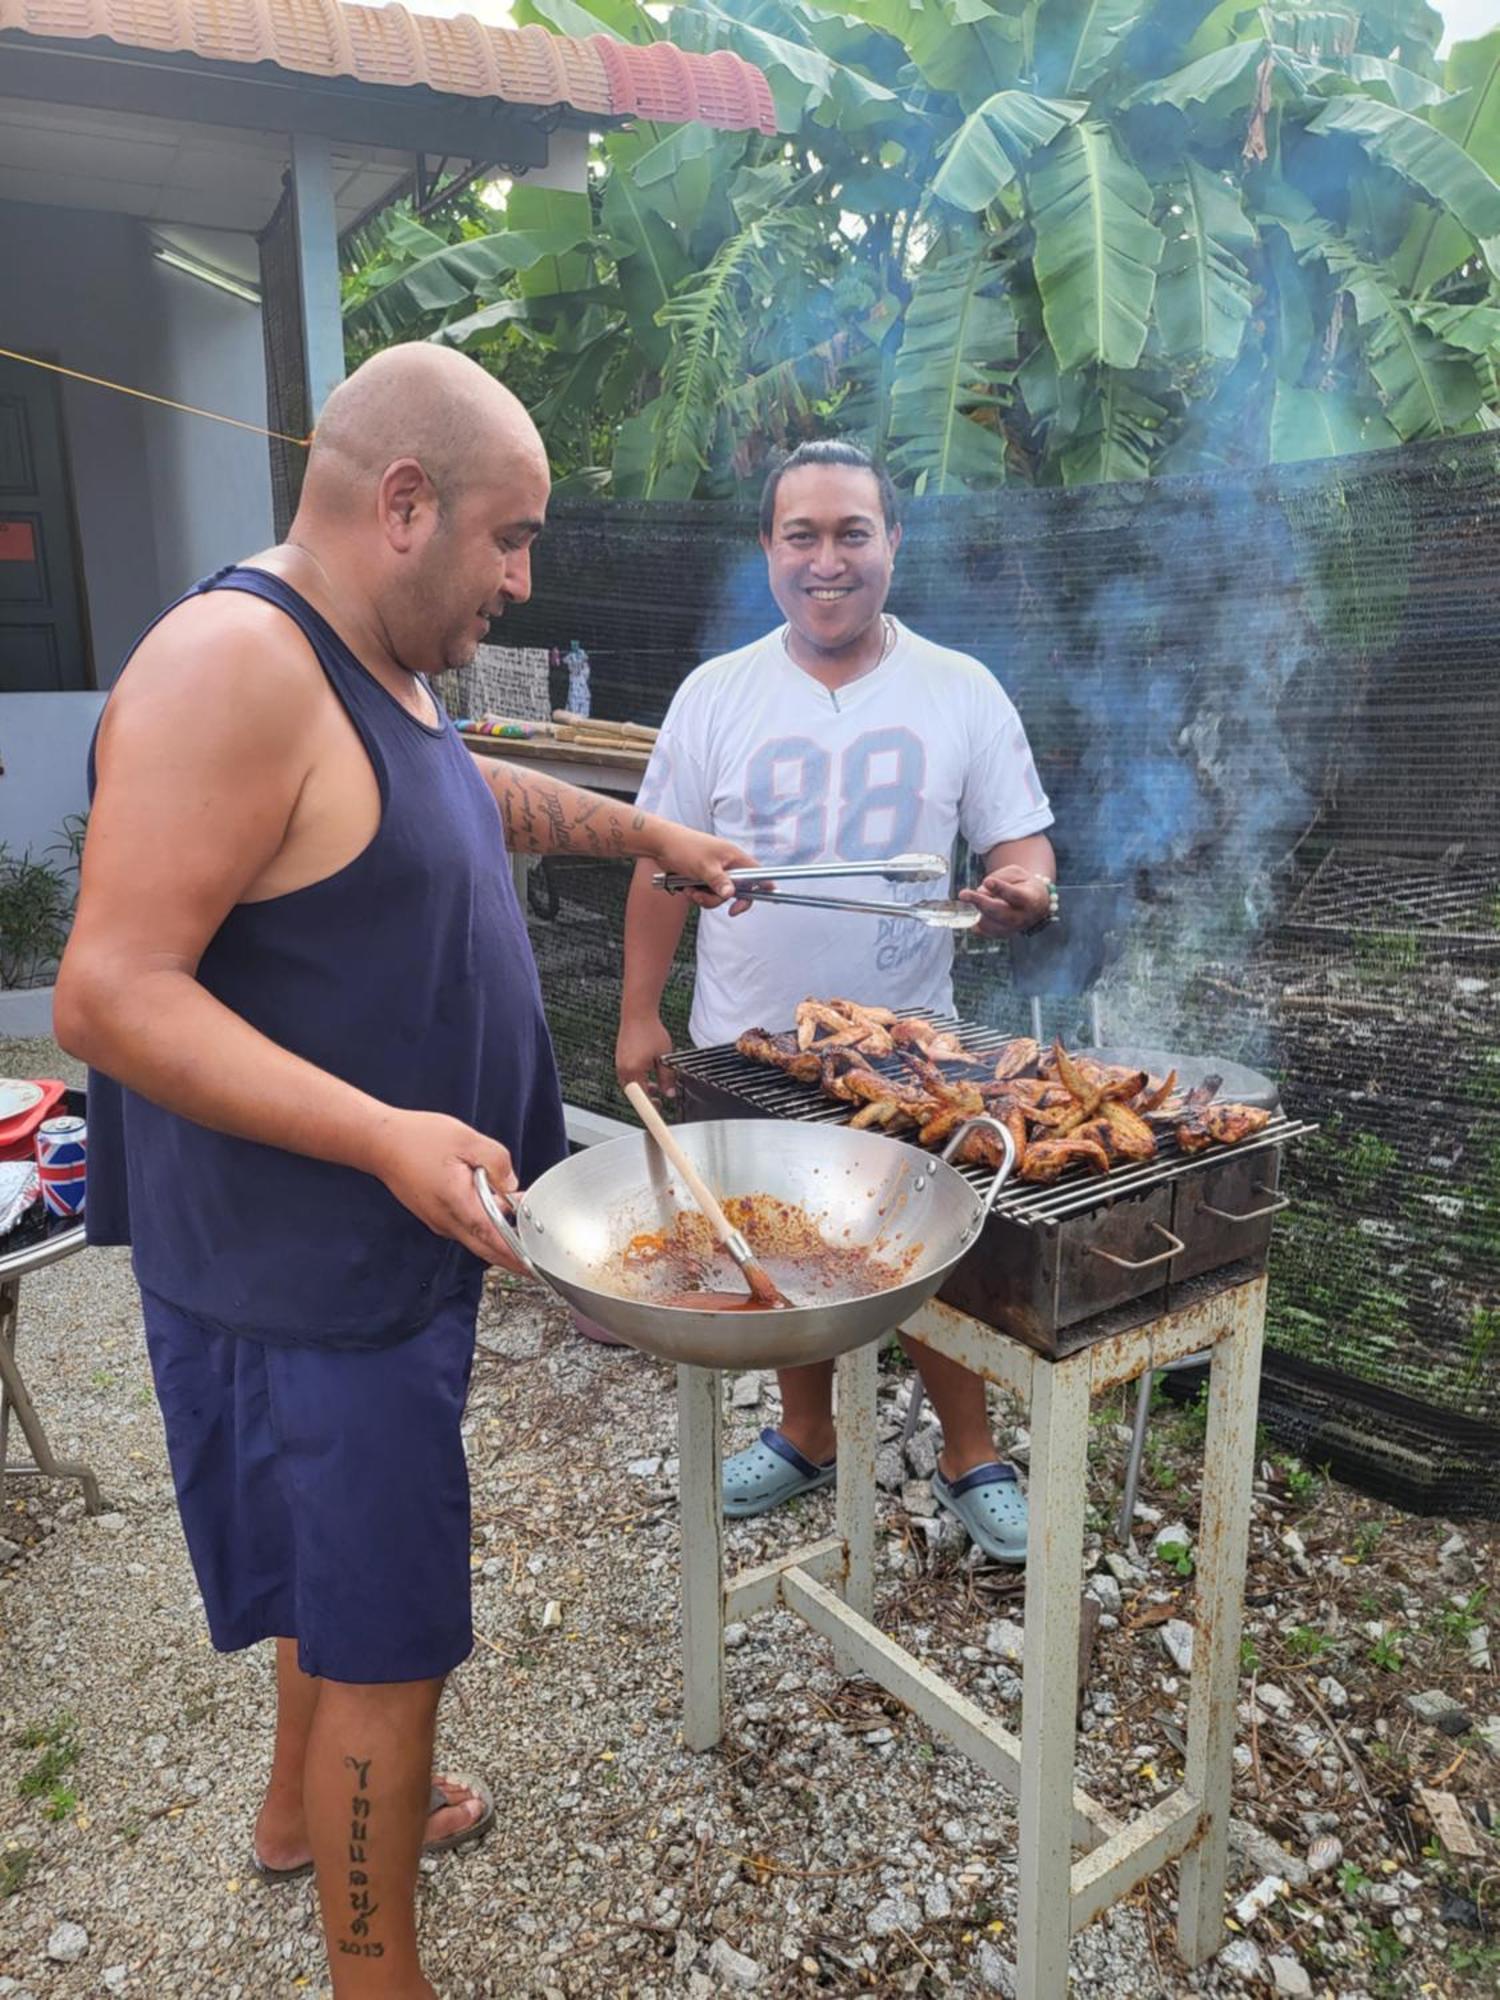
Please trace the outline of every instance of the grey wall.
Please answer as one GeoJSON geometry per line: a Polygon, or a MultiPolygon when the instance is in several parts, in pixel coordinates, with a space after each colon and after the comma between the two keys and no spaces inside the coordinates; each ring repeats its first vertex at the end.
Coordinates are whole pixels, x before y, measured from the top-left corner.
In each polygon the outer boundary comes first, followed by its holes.
{"type": "MultiPolygon", "coordinates": [[[[265,383],[258,309],[155,261],[146,227],[130,217],[0,202],[0,311],[4,346],[39,352],[70,367],[259,424],[265,421],[265,383]]],[[[140,631],[162,604],[211,569],[272,540],[268,462],[264,440],[223,425],[151,406],[97,387],[64,380],[62,390],[97,682],[107,686],[140,631]]]]}
{"type": "MultiPolygon", "coordinates": [[[[266,442],[246,432],[145,404],[103,389],[64,380],[62,394],[96,681],[107,688],[138,635],[162,606],[199,577],[273,539],[266,442]]],[[[0,202],[0,343],[77,369],[260,424],[265,420],[265,388],[259,309],[155,261],[145,226],[128,217],[0,202]]],[[[74,693],[0,695],[0,839],[14,852],[44,853],[66,814],[86,809],[86,751],[104,696],[74,693]]]]}
{"type": "MultiPolygon", "coordinates": [[[[0,203],[0,268],[5,274],[3,317],[6,347],[36,351],[79,370],[136,384],[151,346],[146,269],[140,226],[127,217],[0,203]]],[[[146,427],[141,403],[82,384],[64,380],[62,394],[97,678],[102,682],[112,676],[121,654],[154,609],[157,597],[157,556],[153,518],[146,491],[146,427]]]]}
{"type": "MultiPolygon", "coordinates": [[[[232,427],[161,409],[147,409],[146,419],[159,594],[166,602],[213,569],[262,549],[274,540],[268,450],[264,439],[232,427]]],[[[149,258],[147,292],[152,322],[160,328],[160,342],[150,359],[143,385],[174,399],[260,425],[265,423],[266,396],[260,309],[149,258]]]]}
{"type": "Polygon", "coordinates": [[[60,825],[67,814],[83,812],[87,807],[86,762],[88,745],[105,697],[102,693],[11,694],[0,696],[0,758],[5,768],[0,780],[0,840],[14,855],[30,850],[35,858],[60,859],[45,852],[58,838],[60,825]]]}

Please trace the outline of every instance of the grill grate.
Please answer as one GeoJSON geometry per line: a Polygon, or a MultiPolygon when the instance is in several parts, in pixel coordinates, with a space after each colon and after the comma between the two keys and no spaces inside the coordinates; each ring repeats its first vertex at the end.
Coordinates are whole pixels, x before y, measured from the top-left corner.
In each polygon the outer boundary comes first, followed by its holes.
{"type": "MultiPolygon", "coordinates": [[[[1184,1153],[1170,1135],[1159,1135],[1157,1157],[1150,1162],[1118,1165],[1104,1178],[1080,1168],[1071,1170],[1057,1182],[1044,1185],[1012,1184],[997,1199],[994,1212],[1020,1224],[1056,1226],[1071,1217],[1082,1216],[1222,1162],[1274,1149],[1317,1129],[1277,1112],[1258,1135],[1232,1148],[1212,1147],[1205,1153],[1184,1153]]],[[[671,1064],[687,1086],[684,1093],[693,1109],[718,1096],[764,1115],[817,1124],[844,1124],[854,1115],[854,1107],[829,1099],[816,1084],[803,1082],[744,1057],[732,1044],[674,1054],[671,1064]]],[[[905,1009],[908,1018],[919,1016],[960,1035],[965,1046],[978,1054],[999,1051],[1013,1036],[957,1017],[905,1009]]],[[[987,1188],[992,1171],[980,1165],[957,1168],[977,1188],[987,1188]]],[[[892,1075],[903,1073],[899,1059],[888,1059],[871,1066],[892,1075]]]]}

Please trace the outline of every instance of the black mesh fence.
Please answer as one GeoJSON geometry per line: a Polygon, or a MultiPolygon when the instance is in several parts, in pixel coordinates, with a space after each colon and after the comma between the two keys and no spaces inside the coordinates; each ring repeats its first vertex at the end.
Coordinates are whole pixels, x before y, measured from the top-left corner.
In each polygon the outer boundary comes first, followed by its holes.
{"type": "MultiPolygon", "coordinates": [[[[1288,1166],[1293,1205],[1276,1225],[1266,1413],[1308,1456],[1419,1506],[1500,1514],[1500,444],[1477,438],[1272,472],[1058,492],[1019,491],[911,504],[890,607],[911,626],[985,660],[1019,705],[1055,809],[1062,894],[1077,915],[1041,953],[961,944],[956,985],[959,1010],[999,1025],[1088,1039],[1091,993],[1106,1043],[1218,1053],[1275,1074],[1289,1109],[1322,1123],[1288,1166]]],[[[687,670],[777,623],[750,517],[730,508],[560,504],[537,555],[534,598],[505,621],[507,643],[587,647],[597,714],[657,723],[687,670]]],[[[550,861],[534,879],[533,935],[570,1100],[617,1111],[611,1056],[619,994],[624,872],[550,861]]],[[[691,962],[683,952],[667,995],[668,1024],[684,1035],[691,962]]]]}

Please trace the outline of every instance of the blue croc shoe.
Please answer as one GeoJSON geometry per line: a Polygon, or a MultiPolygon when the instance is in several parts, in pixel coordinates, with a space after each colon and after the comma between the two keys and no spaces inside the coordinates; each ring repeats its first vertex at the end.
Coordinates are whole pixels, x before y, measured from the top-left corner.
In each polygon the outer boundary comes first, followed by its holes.
{"type": "Polygon", "coordinates": [[[793,1498],[832,1483],[836,1476],[836,1460],[820,1465],[807,1458],[776,1429],[767,1426],[755,1444],[729,1458],[723,1465],[722,1488],[723,1511],[727,1516],[743,1518],[761,1515],[793,1498]]]}
{"type": "Polygon", "coordinates": [[[1028,1504],[1013,1466],[993,1460],[974,1468],[951,1483],[937,1470],[930,1481],[934,1497],[960,1521],[978,1547],[992,1560],[1012,1564],[1024,1564],[1027,1558],[1028,1504]]]}

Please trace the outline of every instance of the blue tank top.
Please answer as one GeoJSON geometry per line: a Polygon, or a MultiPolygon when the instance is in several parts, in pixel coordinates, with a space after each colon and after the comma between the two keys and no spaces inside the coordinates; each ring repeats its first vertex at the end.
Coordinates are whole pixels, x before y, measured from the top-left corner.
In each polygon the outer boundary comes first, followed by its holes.
{"type": "MultiPolygon", "coordinates": [[[[232,910],[203,953],[197,976],[208,992],[281,1046],[392,1106],[447,1113],[508,1146],[523,1187],[566,1153],[560,1094],[532,951],[510,874],[498,807],[450,720],[431,727],[416,719],[361,665],[330,625],[288,584],[265,572],[234,566],[195,587],[239,590],[278,606],[300,628],[362,741],[378,781],[382,815],[375,837],[357,858],[322,882],[232,910]]],[[[387,1346],[423,1328],[440,1302],[477,1269],[472,1253],[430,1231],[370,1175],[205,1129],[96,1074],[90,1075],[87,1234],[92,1243],[130,1243],[140,1286],[213,1326],[275,1343],[362,1347],[387,1346]]]]}

